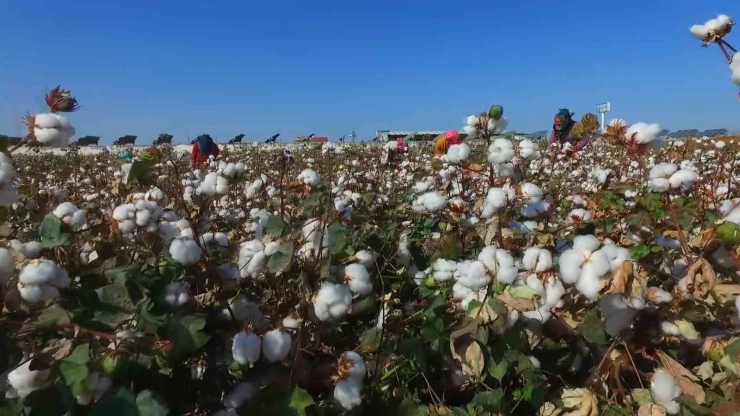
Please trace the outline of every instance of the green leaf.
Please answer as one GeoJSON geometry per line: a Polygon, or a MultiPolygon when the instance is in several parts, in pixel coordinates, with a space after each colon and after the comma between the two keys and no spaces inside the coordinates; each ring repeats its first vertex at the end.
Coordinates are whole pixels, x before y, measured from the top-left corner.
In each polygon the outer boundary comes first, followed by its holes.
{"type": "Polygon", "coordinates": [[[72,233],[68,226],[59,219],[59,218],[52,214],[48,214],[41,223],[39,230],[40,241],[43,248],[53,248],[58,246],[67,245],[71,241],[72,233]]]}
{"type": "Polygon", "coordinates": [[[687,416],[697,416],[712,415],[712,411],[705,407],[703,407],[698,404],[693,396],[683,396],[683,395],[675,399],[675,400],[681,404],[681,414],[687,416]]]}
{"type": "Polygon", "coordinates": [[[314,211],[320,204],[320,192],[314,192],[309,195],[309,197],[304,200],[303,205],[303,215],[307,217],[313,216],[314,211]]]}
{"type": "Polygon", "coordinates": [[[292,259],[294,248],[293,242],[281,243],[276,252],[269,258],[267,266],[268,266],[268,271],[272,273],[276,273],[282,271],[287,268],[290,263],[292,259]]]}
{"type": "Polygon", "coordinates": [[[535,290],[528,286],[524,285],[517,285],[515,286],[509,286],[507,289],[510,295],[516,298],[523,299],[533,299],[537,293],[535,290]]]}
{"type": "Polygon", "coordinates": [[[426,370],[428,364],[428,360],[427,356],[428,352],[423,342],[417,338],[403,338],[398,341],[396,349],[401,355],[417,364],[424,370],[426,370]]]}
{"type": "Polygon", "coordinates": [[[606,406],[601,414],[603,416],[629,416],[629,413],[625,407],[612,404],[606,406]]]}
{"type": "Polygon", "coordinates": [[[489,391],[481,392],[475,395],[471,403],[476,406],[481,406],[485,411],[494,412],[503,412],[505,403],[503,391],[499,388],[489,391]]]}
{"type": "Polygon", "coordinates": [[[435,257],[450,260],[459,260],[459,252],[457,238],[453,235],[447,235],[441,238],[438,248],[438,251],[435,257]]]}
{"type": "Polygon", "coordinates": [[[732,222],[725,222],[716,228],[716,232],[718,237],[723,243],[732,245],[740,243],[740,225],[732,222]]]}
{"type": "Polygon", "coordinates": [[[305,416],[307,407],[315,405],[313,398],[304,390],[299,387],[295,387],[292,392],[283,394],[276,401],[274,406],[272,406],[270,414],[273,414],[279,416],[305,416]]]}
{"type": "Polygon", "coordinates": [[[646,256],[650,254],[651,251],[649,246],[648,246],[644,244],[639,244],[639,245],[632,247],[629,251],[631,255],[635,260],[639,260],[646,256]]]}
{"type": "Polygon", "coordinates": [[[497,363],[492,359],[488,361],[488,371],[490,375],[501,382],[505,376],[508,370],[509,362],[503,358],[497,363]]]}
{"type": "Polygon", "coordinates": [[[328,233],[330,237],[331,245],[331,254],[337,254],[343,251],[347,243],[346,229],[342,224],[337,222],[331,225],[328,230],[328,233]]]}
{"type": "Polygon", "coordinates": [[[363,333],[361,340],[361,344],[363,351],[370,353],[376,352],[380,346],[381,340],[381,330],[374,327],[370,328],[363,333]]]}
{"type": "Polygon", "coordinates": [[[150,390],[141,391],[136,398],[136,405],[141,416],[165,416],[170,413],[169,409],[162,399],[155,393],[150,390]]]}
{"type": "Polygon", "coordinates": [[[399,416],[419,416],[428,415],[428,411],[427,407],[417,402],[416,396],[411,396],[409,395],[400,403],[396,414],[399,416]]]}
{"type": "Polygon", "coordinates": [[[740,339],[738,339],[727,346],[724,350],[726,355],[735,356],[737,356],[740,352],[740,339]]]}
{"type": "Polygon", "coordinates": [[[207,325],[205,319],[197,316],[186,316],[184,317],[174,317],[169,320],[166,327],[166,336],[172,342],[174,347],[185,352],[192,352],[204,346],[211,336],[201,330],[207,325]]]}
{"type": "Polygon", "coordinates": [[[67,324],[71,322],[71,318],[69,312],[67,311],[58,304],[54,304],[42,310],[37,320],[37,324],[44,326],[53,326],[67,324]]]}
{"type": "Polygon", "coordinates": [[[60,371],[67,385],[72,386],[73,384],[83,382],[87,377],[89,373],[87,366],[90,351],[89,344],[83,344],[76,347],[71,355],[61,360],[60,365],[60,371]]]}
{"type": "Polygon", "coordinates": [[[595,311],[593,310],[587,312],[583,320],[576,329],[581,334],[589,341],[598,344],[604,344],[606,341],[606,334],[604,330],[604,325],[600,319],[596,315],[595,311]]]}
{"type": "Polygon", "coordinates": [[[137,399],[133,392],[125,388],[119,388],[114,391],[109,392],[94,404],[88,414],[90,416],[141,416],[137,405],[137,399]]]}
{"type": "Polygon", "coordinates": [[[130,296],[127,287],[121,284],[111,284],[99,288],[95,290],[100,301],[108,306],[113,306],[119,308],[124,311],[133,311],[134,304],[130,296]]]}
{"type": "Polygon", "coordinates": [[[275,237],[282,235],[286,225],[282,218],[278,216],[274,215],[270,215],[268,218],[267,223],[265,228],[267,233],[275,237]]]}

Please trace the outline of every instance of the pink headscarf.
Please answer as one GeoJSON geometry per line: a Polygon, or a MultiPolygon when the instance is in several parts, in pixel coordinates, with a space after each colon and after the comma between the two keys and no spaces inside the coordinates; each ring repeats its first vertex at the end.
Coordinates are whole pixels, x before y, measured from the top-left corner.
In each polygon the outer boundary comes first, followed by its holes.
{"type": "Polygon", "coordinates": [[[406,152],[408,148],[408,144],[401,138],[400,138],[396,140],[397,144],[397,148],[400,153],[404,153],[406,152]]]}
{"type": "Polygon", "coordinates": [[[445,135],[446,141],[448,145],[459,144],[463,141],[462,140],[457,130],[450,130],[445,133],[445,135]]]}

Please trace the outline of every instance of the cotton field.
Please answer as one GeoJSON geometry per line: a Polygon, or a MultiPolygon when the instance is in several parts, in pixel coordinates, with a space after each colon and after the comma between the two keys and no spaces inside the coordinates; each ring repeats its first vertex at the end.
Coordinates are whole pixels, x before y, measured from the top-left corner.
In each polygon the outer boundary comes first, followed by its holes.
{"type": "MultiPolygon", "coordinates": [[[[403,153],[388,144],[338,144],[284,148],[277,145],[246,145],[224,149],[207,163],[192,165],[187,154],[169,146],[140,150],[128,161],[114,153],[84,154],[73,148],[44,153],[6,151],[0,158],[0,270],[3,286],[2,327],[4,406],[13,414],[136,412],[143,415],[318,414],[481,415],[485,414],[592,415],[732,414],[740,408],[740,279],[738,272],[740,249],[740,144],[730,140],[671,140],[657,137],[658,125],[614,120],[607,132],[581,150],[495,136],[501,124],[483,114],[464,120],[477,139],[449,146],[446,154],[434,158],[431,143],[410,143],[403,153]]],[[[62,147],[72,124],[55,119],[41,136],[62,147]]]]}

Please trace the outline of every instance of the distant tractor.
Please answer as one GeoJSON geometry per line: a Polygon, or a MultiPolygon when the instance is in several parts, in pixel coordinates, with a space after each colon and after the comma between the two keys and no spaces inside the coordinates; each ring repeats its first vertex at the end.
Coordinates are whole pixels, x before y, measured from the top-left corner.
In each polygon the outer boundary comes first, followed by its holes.
{"type": "Polygon", "coordinates": [[[265,143],[270,144],[272,144],[276,142],[278,137],[281,135],[279,133],[272,136],[266,140],[265,139],[265,143]]]}
{"type": "Polygon", "coordinates": [[[89,135],[81,138],[72,144],[72,146],[82,147],[87,146],[99,146],[99,142],[100,138],[99,136],[89,136],[89,135]]]}
{"type": "Polygon", "coordinates": [[[159,135],[157,139],[154,140],[152,144],[155,145],[171,145],[174,137],[173,135],[163,133],[159,135]]]}
{"type": "Polygon", "coordinates": [[[242,139],[246,136],[244,134],[240,134],[229,140],[228,144],[238,144],[242,143],[242,139]]]}
{"type": "Polygon", "coordinates": [[[117,146],[134,145],[137,138],[137,136],[133,135],[126,135],[120,137],[113,142],[113,145],[117,146]]]}

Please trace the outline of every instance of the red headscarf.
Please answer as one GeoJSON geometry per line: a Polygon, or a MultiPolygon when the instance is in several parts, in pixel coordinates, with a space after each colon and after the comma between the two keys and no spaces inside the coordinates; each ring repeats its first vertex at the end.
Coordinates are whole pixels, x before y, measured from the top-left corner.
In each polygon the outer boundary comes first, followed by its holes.
{"type": "Polygon", "coordinates": [[[462,139],[459,134],[458,131],[454,130],[450,130],[445,133],[446,143],[448,146],[451,145],[458,144],[462,143],[462,139]]]}

